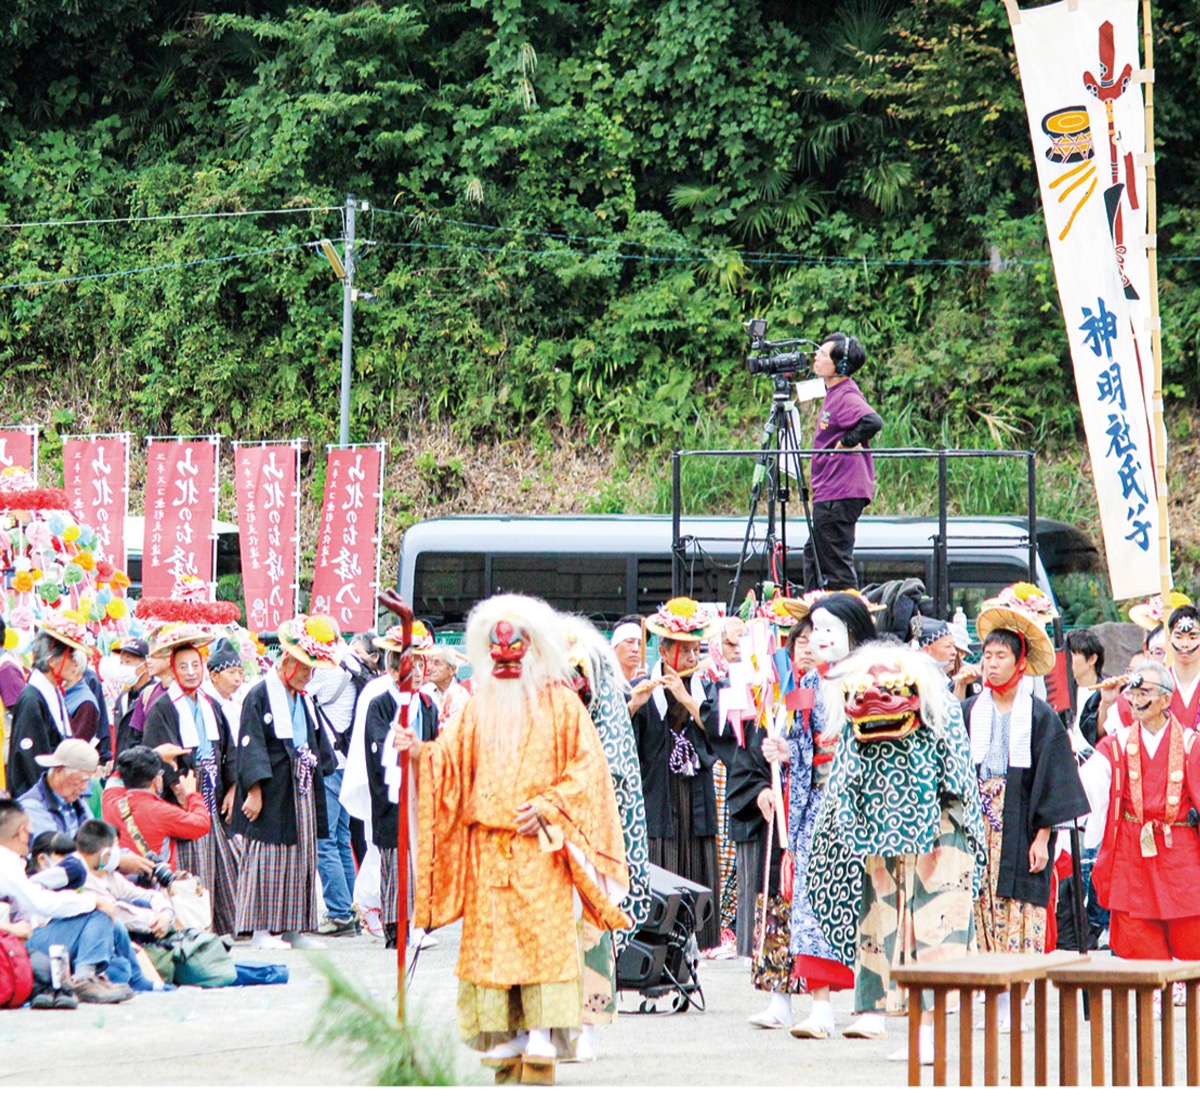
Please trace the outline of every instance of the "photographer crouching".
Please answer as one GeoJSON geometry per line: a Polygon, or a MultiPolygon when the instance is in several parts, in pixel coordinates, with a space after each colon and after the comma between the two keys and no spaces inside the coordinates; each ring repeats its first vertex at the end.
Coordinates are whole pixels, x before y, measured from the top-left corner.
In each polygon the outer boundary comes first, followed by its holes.
{"type": "Polygon", "coordinates": [[[122,785],[111,784],[102,793],[102,817],[117,830],[122,848],[138,851],[154,864],[152,872],[153,883],[145,879],[138,881],[146,886],[169,886],[176,863],[175,839],[195,840],[210,832],[212,821],[194,771],[179,775],[165,764],[158,751],[145,746],[133,746],[118,755],[117,766],[122,785]],[[168,772],[174,780],[176,795],[183,803],[182,807],[163,798],[168,772]]]}
{"type": "Polygon", "coordinates": [[[866,353],[857,339],[839,332],[826,336],[813,358],[813,372],[825,382],[826,391],[813,441],[813,449],[841,452],[818,453],[811,459],[812,535],[803,553],[804,589],[857,589],[858,582],[853,559],[856,523],[874,494],[874,465],[867,443],[882,427],[882,419],[866,400],[852,376],[866,361],[866,353]]]}

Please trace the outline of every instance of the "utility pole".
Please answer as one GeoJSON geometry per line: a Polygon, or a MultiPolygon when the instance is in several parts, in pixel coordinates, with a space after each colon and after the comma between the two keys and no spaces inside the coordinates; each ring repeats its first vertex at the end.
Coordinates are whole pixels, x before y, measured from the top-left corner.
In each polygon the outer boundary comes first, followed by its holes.
{"type": "Polygon", "coordinates": [[[349,443],[350,395],[352,372],[352,349],[355,260],[355,236],[356,198],[355,194],[347,194],[345,210],[345,239],[343,261],[345,272],[343,280],[344,294],[343,307],[342,362],[340,397],[339,444],[346,447],[349,443]]]}

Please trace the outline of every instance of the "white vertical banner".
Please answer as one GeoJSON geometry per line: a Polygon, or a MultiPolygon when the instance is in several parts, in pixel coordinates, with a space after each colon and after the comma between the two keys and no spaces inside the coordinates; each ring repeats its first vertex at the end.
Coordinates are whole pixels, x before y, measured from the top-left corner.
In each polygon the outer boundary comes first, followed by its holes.
{"type": "Polygon", "coordinates": [[[1153,387],[1145,200],[1146,189],[1145,122],[1139,55],[1138,0],[1065,0],[1026,10],[1008,3],[1057,285],[1071,349],[1081,413],[1087,437],[1114,599],[1123,600],[1159,591],[1158,530],[1150,410],[1153,387]]]}

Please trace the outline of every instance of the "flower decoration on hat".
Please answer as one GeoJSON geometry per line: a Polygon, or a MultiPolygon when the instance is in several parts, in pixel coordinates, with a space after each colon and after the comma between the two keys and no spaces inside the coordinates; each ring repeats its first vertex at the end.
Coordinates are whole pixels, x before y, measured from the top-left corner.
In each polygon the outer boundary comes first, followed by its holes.
{"type": "Polygon", "coordinates": [[[696,600],[685,597],[676,597],[661,606],[657,612],[646,619],[646,626],[648,630],[663,638],[686,641],[702,641],[715,634],[718,626],[696,600]]]}
{"type": "Polygon", "coordinates": [[[213,634],[194,623],[181,621],[170,624],[158,629],[150,643],[150,654],[155,657],[164,657],[181,648],[194,648],[202,652],[214,639],[213,634]]]}
{"type": "Polygon", "coordinates": [[[1192,599],[1181,591],[1171,591],[1168,595],[1167,604],[1165,613],[1161,594],[1152,596],[1142,603],[1135,605],[1128,610],[1128,615],[1131,620],[1146,632],[1151,632],[1165,622],[1176,609],[1192,604],[1192,599]]]}
{"type": "Polygon", "coordinates": [[[1007,608],[1024,612],[1043,620],[1052,620],[1056,615],[1053,604],[1049,597],[1034,584],[1026,582],[1020,582],[1004,589],[992,601],[1007,608]]]}
{"type": "Polygon", "coordinates": [[[768,620],[773,624],[782,629],[789,629],[797,623],[797,617],[791,610],[792,599],[786,599],[781,595],[777,595],[771,601],[762,603],[759,608],[758,615],[768,620]]]}
{"type": "MultiPolygon", "coordinates": [[[[412,625],[412,646],[416,650],[428,649],[434,646],[434,637],[425,624],[419,620],[415,620],[412,625]]],[[[392,630],[389,628],[388,633],[390,634],[392,630]]]]}
{"type": "Polygon", "coordinates": [[[87,652],[92,650],[89,635],[85,626],[77,613],[69,614],[52,610],[45,615],[40,623],[40,628],[47,634],[71,647],[87,652]]]}
{"type": "MultiPolygon", "coordinates": [[[[402,625],[396,624],[387,629],[383,635],[374,638],[373,643],[375,647],[386,651],[401,652],[405,650],[404,638],[402,625]]],[[[412,624],[412,645],[414,649],[420,646],[428,647],[432,646],[432,640],[427,629],[421,622],[417,621],[412,624]],[[418,644],[417,630],[420,626],[429,642],[423,645],[418,644]]]]}
{"type": "Polygon", "coordinates": [[[313,667],[335,667],[339,664],[337,646],[340,638],[336,623],[332,618],[321,615],[307,616],[302,614],[281,624],[278,631],[280,643],[285,653],[313,667]]]}

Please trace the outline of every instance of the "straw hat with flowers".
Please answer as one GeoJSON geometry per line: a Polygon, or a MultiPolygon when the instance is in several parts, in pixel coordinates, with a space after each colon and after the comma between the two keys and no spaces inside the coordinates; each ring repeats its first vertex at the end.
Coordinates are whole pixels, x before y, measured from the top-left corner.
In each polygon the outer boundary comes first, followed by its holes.
{"type": "Polygon", "coordinates": [[[1026,674],[1032,676],[1045,675],[1053,669],[1055,658],[1054,646],[1047,632],[1047,627],[1057,615],[1052,602],[1041,590],[1031,583],[1019,583],[1003,589],[998,596],[983,603],[976,624],[977,634],[986,643],[989,634],[1000,629],[1011,631],[1024,637],[1026,644],[1026,674]]]}

